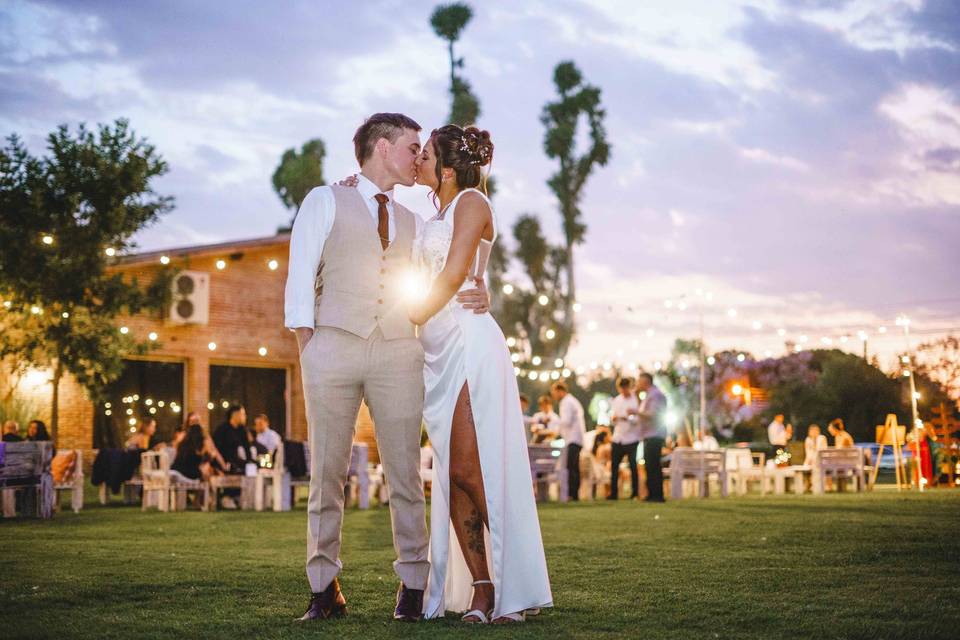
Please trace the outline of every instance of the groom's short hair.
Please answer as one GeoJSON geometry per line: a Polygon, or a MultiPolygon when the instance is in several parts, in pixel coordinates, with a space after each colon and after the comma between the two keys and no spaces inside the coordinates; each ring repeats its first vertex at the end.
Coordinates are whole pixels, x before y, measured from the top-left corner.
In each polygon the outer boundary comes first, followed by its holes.
{"type": "Polygon", "coordinates": [[[356,157],[360,166],[372,156],[377,141],[383,137],[393,144],[401,134],[404,129],[410,129],[418,133],[422,128],[416,121],[405,115],[397,113],[376,113],[367,118],[357,130],[353,138],[356,157]]]}

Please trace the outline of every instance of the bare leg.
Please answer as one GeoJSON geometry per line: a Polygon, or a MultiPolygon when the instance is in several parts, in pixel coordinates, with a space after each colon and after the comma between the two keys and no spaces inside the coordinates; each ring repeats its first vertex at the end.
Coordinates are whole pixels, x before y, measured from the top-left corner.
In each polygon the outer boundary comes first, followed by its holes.
{"type": "MultiPolygon", "coordinates": [[[[489,525],[481,469],[468,387],[465,382],[458,398],[453,417],[450,445],[450,517],[466,562],[474,581],[490,580],[484,545],[484,527],[489,525]]],[[[494,590],[492,584],[476,585],[470,608],[486,612],[494,607],[494,590]]]]}

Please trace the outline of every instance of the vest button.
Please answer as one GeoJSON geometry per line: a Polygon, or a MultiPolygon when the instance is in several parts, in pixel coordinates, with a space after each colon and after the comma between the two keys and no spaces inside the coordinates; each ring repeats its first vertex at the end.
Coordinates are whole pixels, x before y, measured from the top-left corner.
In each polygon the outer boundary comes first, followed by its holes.
{"type": "Polygon", "coordinates": [[[380,274],[385,274],[386,272],[386,270],[385,269],[381,269],[380,272],[380,274]]]}
{"type": "Polygon", "coordinates": [[[378,304],[383,304],[383,299],[378,299],[378,304]]]}
{"type": "Polygon", "coordinates": [[[384,285],[382,284],[380,284],[379,287],[380,289],[384,289],[384,285]]]}

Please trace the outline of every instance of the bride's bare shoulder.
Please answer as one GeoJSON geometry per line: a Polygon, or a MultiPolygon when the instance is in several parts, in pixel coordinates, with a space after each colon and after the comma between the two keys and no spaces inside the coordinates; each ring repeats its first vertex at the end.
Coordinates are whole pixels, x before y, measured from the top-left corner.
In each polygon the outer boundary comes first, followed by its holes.
{"type": "Polygon", "coordinates": [[[489,202],[483,194],[475,190],[471,190],[463,193],[459,198],[456,209],[456,213],[457,217],[466,216],[472,218],[478,218],[484,220],[489,220],[492,215],[491,207],[489,202]]]}

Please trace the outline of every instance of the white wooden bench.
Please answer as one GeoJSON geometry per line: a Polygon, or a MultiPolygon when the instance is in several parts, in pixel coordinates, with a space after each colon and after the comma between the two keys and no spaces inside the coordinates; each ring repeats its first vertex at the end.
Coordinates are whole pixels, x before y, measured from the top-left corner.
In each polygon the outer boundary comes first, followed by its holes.
{"type": "Polygon", "coordinates": [[[551,486],[556,485],[558,489],[558,496],[562,502],[566,498],[566,469],[562,465],[562,459],[558,464],[558,459],[554,452],[562,452],[549,444],[528,444],[528,452],[532,477],[536,497],[538,501],[548,501],[551,486]]]}
{"type": "Polygon", "coordinates": [[[170,470],[170,458],[164,451],[141,453],[142,501],[141,509],[145,511],[154,506],[160,511],[182,511],[186,509],[187,492],[194,491],[199,493],[201,510],[209,509],[209,484],[202,480],[192,480],[170,470]]]}
{"type": "Polygon", "coordinates": [[[53,448],[51,442],[6,442],[4,446],[4,461],[0,469],[0,510],[4,517],[16,517],[16,494],[21,493],[21,510],[24,515],[34,517],[51,518],[54,511],[54,495],[53,482],[50,470],[53,448]]]}
{"type": "Polygon", "coordinates": [[[854,479],[858,493],[867,489],[863,451],[859,448],[853,447],[851,448],[831,448],[819,450],[817,454],[817,472],[819,476],[819,482],[814,482],[814,491],[825,492],[827,476],[833,478],[835,484],[839,489],[841,480],[854,479]]]}
{"type": "Polygon", "coordinates": [[[744,495],[749,491],[749,482],[757,482],[760,488],[762,496],[766,494],[765,470],[764,466],[765,454],[761,453],[754,453],[750,450],[745,448],[728,448],[724,450],[726,455],[725,461],[728,480],[738,495],[744,495]]]}
{"type": "Polygon", "coordinates": [[[60,507],[60,498],[62,492],[70,492],[71,502],[71,508],[76,514],[82,510],[84,501],[84,479],[82,450],[77,449],[58,452],[58,455],[72,451],[75,457],[73,469],[70,474],[59,483],[54,484],[55,497],[54,506],[57,511],[60,507]]]}
{"type": "Polygon", "coordinates": [[[727,497],[727,475],[724,452],[717,450],[712,451],[698,450],[688,447],[677,447],[672,451],[670,464],[664,475],[669,477],[671,486],[671,497],[678,500],[684,496],[684,481],[693,480],[696,484],[696,494],[700,497],[707,497],[709,493],[709,483],[711,476],[717,476],[722,497],[727,497]]]}

